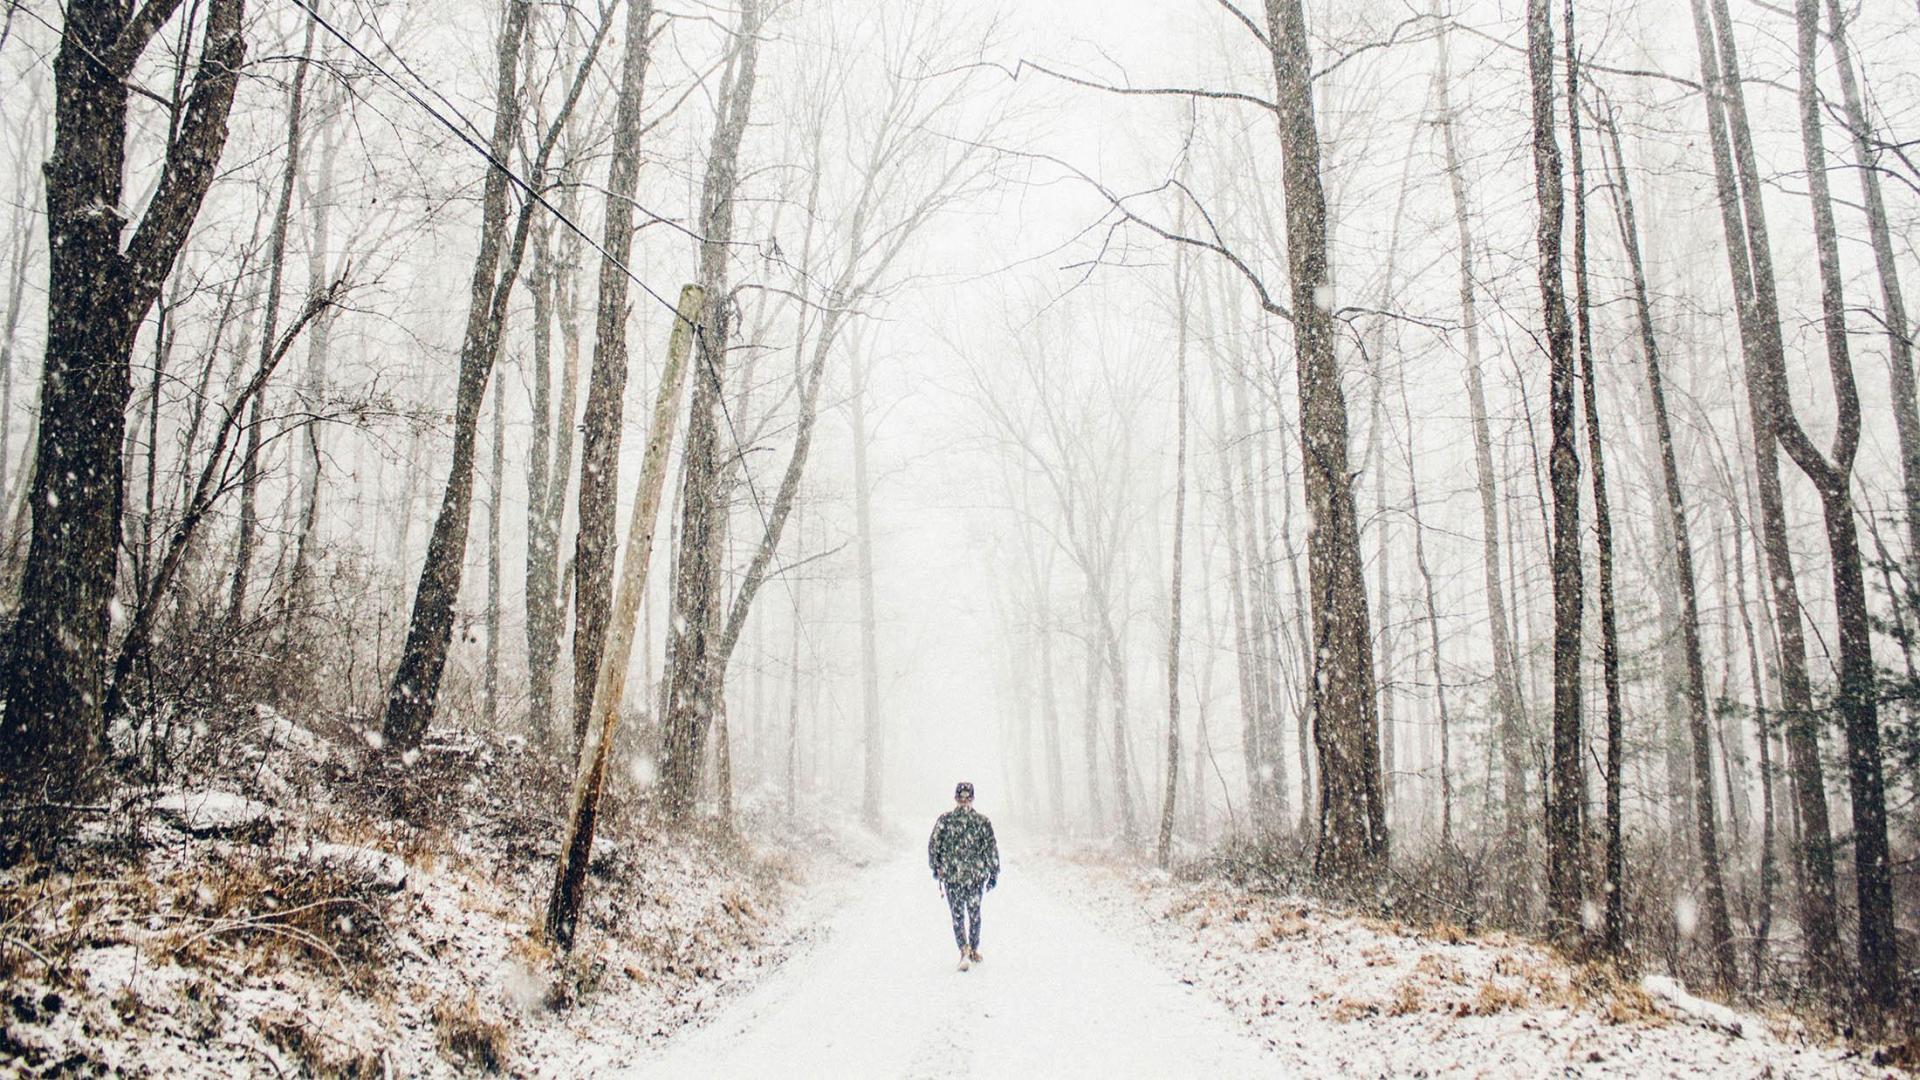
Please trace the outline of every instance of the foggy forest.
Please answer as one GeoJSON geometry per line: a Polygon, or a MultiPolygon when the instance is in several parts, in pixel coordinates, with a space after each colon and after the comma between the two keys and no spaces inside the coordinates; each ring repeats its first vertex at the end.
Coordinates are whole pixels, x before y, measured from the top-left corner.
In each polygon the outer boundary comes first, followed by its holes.
{"type": "Polygon", "coordinates": [[[28,1076],[1904,1076],[1920,1066],[1920,393],[1902,279],[1920,280],[1920,7],[1894,0],[2,0],[0,72],[0,1073],[28,1076]]]}

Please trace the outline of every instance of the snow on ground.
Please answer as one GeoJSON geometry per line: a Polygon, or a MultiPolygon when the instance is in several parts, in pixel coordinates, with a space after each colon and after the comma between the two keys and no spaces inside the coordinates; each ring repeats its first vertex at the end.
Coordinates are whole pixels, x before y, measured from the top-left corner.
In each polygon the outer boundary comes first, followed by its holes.
{"type": "Polygon", "coordinates": [[[1255,895],[1215,882],[1179,882],[1164,874],[1054,864],[1043,874],[1110,933],[1136,941],[1177,977],[1233,1012],[1235,1028],[1261,1041],[1269,1051],[1260,1075],[1315,1076],[1861,1077],[1906,1075],[1873,1065],[1856,1049],[1820,1044],[1789,1018],[1742,1013],[1686,993],[1675,979],[1654,976],[1640,985],[1619,983],[1595,969],[1576,967],[1536,945],[1497,934],[1474,940],[1447,926],[1425,932],[1331,912],[1301,898],[1255,895]]]}
{"type": "MultiPolygon", "coordinates": [[[[271,781],[160,794],[159,824],[131,852],[102,836],[96,857],[54,872],[21,866],[0,873],[0,1075],[243,1076],[247,1075],[453,1076],[492,1070],[523,1077],[1137,1077],[1612,1076],[1891,1077],[1849,1049],[1819,1044],[1787,1018],[1755,1016],[1702,1000],[1669,978],[1627,985],[1500,934],[1474,940],[1444,926],[1422,933],[1224,884],[1061,861],[1009,843],[1000,887],[985,900],[984,964],[959,973],[944,906],[915,838],[879,839],[846,821],[814,826],[776,812],[746,815],[747,848],[655,834],[629,819],[597,845],[581,948],[561,961],[534,934],[550,879],[553,824],[538,811],[551,778],[514,771],[520,748],[473,745],[449,759],[439,827],[424,830],[369,812],[343,775],[239,754],[236,771],[271,781]]],[[[267,715],[263,730],[310,765],[337,762],[339,744],[267,715]]]]}
{"type": "MultiPolygon", "coordinates": [[[[438,827],[416,828],[371,812],[365,793],[276,756],[272,768],[299,781],[161,793],[154,826],[135,845],[103,828],[61,868],[19,866],[0,872],[0,1075],[232,1076],[449,1076],[496,1070],[512,1075],[586,1075],[632,1057],[771,970],[814,915],[786,900],[811,874],[827,878],[864,855],[770,813],[742,822],[752,848],[654,834],[631,815],[610,821],[593,863],[579,949],[561,962],[535,934],[554,870],[544,777],[524,775],[517,746],[473,746],[448,767],[452,779],[438,827]],[[276,801],[271,790],[303,794],[276,801]]],[[[270,771],[241,751],[222,782],[270,771]]],[[[338,760],[303,730],[300,753],[338,760]]],[[[264,727],[286,744],[285,720],[269,716],[264,727]]]]}
{"type": "Polygon", "coordinates": [[[1452,931],[1424,934],[1340,915],[1298,899],[1250,896],[1216,883],[1177,883],[1165,875],[1070,864],[1012,851],[999,888],[985,902],[984,964],[958,973],[944,907],[916,851],[881,862],[815,897],[831,914],[811,942],[755,988],[637,1062],[599,1061],[608,1076],[678,1078],[792,1076],[881,1077],[1312,1077],[1345,1076],[1846,1077],[1902,1075],[1872,1068],[1856,1051],[1814,1043],[1786,1018],[1754,1016],[1701,1000],[1670,979],[1651,978],[1644,989],[1571,966],[1539,947],[1501,936],[1474,940],[1452,931]]]}
{"type": "Polygon", "coordinates": [[[805,1077],[911,1078],[1006,1077],[1100,1078],[1262,1075],[1274,1071],[1259,1042],[1244,1033],[1225,1008],[1187,989],[1154,958],[1095,923],[1029,869],[1035,864],[1010,852],[1000,887],[987,895],[983,911],[982,965],[959,973],[946,907],[919,851],[907,851],[835,887],[835,911],[811,946],[703,1026],[670,1041],[661,1053],[617,1075],[666,1078],[805,1077]]]}

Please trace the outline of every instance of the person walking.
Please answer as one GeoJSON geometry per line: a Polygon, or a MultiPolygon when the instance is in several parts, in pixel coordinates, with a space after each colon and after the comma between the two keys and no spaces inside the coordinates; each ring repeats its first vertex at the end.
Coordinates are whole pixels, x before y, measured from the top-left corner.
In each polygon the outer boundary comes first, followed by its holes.
{"type": "Polygon", "coordinates": [[[974,786],[963,780],[955,788],[955,807],[937,818],[928,845],[929,866],[949,905],[954,936],[960,955],[958,969],[963,972],[984,959],[979,951],[982,897],[985,891],[996,887],[1000,866],[999,852],[990,819],[973,808],[974,786]]]}

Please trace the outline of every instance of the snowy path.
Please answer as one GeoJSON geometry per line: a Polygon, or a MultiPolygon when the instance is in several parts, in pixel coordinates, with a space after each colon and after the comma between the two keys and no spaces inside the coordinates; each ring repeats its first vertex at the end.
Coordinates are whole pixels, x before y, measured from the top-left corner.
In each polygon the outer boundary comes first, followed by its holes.
{"type": "Polygon", "coordinates": [[[874,866],[846,884],[843,907],[830,917],[824,938],[701,1027],[669,1042],[657,1057],[635,1063],[620,1076],[675,1078],[789,1076],[910,1077],[1025,1076],[1073,1077],[1285,1075],[1284,1071],[1223,1007],[1183,985],[1150,957],[1111,935],[1022,870],[1022,861],[1011,857],[1001,887],[988,894],[983,918],[982,965],[965,974],[956,971],[946,909],[921,859],[909,853],[874,866]]]}

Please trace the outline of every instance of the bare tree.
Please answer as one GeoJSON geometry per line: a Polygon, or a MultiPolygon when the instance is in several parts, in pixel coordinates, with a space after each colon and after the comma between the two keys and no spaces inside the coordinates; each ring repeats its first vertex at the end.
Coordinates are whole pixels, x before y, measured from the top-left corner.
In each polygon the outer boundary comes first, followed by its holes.
{"type": "Polygon", "coordinates": [[[1845,15],[1837,0],[1828,0],[1828,39],[1841,85],[1846,124],[1860,181],[1869,236],[1882,298],[1881,320],[1887,335],[1891,406],[1896,423],[1908,524],[1908,606],[1920,611],[1920,546],[1920,406],[1916,402],[1912,339],[1899,278],[1878,158],[1872,146],[1874,129],[1863,102],[1848,41],[1845,15]]]}
{"type": "Polygon", "coordinates": [[[695,811],[708,730],[720,703],[714,660],[720,640],[722,547],[725,525],[721,491],[720,413],[731,333],[732,300],[728,285],[728,261],[736,213],[739,148],[752,106],[762,19],[758,0],[744,0],[736,29],[709,149],[700,202],[700,253],[698,279],[705,302],[696,330],[694,379],[683,459],[680,542],[673,592],[668,698],[664,718],[665,745],[661,773],[663,808],[670,823],[689,824],[695,811]]]}
{"type": "Polygon", "coordinates": [[[1435,99],[1458,239],[1459,287],[1469,409],[1474,441],[1475,466],[1482,525],[1482,560],[1494,670],[1492,693],[1503,765],[1504,827],[1502,841],[1510,863],[1520,861],[1525,850],[1531,810],[1527,793],[1525,727],[1516,655],[1510,630],[1507,599],[1502,577],[1503,549],[1499,526],[1499,495],[1481,361],[1481,332],[1473,264],[1474,238],[1466,175],[1458,146],[1457,120],[1452,103],[1447,31],[1444,25],[1436,37],[1438,56],[1435,87],[1435,99]]]}
{"type": "MultiPolygon", "coordinates": [[[[1180,764],[1180,669],[1183,562],[1185,535],[1188,397],[1187,360],[1188,329],[1187,320],[1187,280],[1184,256],[1176,257],[1175,272],[1177,403],[1177,435],[1174,539],[1170,585],[1167,656],[1168,708],[1167,762],[1163,804],[1156,851],[1156,863],[1164,869],[1169,865],[1180,764]]],[[[1197,790],[1190,798],[1198,798],[1197,790]]]]}
{"type": "Polygon", "coordinates": [[[1550,369],[1551,483],[1553,495],[1552,560],[1554,625],[1552,754],[1547,795],[1548,917],[1550,935],[1565,943],[1578,937],[1582,894],[1580,846],[1581,653],[1583,593],[1578,488],[1580,465],[1576,448],[1576,361],[1561,268],[1563,201],[1560,155],[1556,133],[1554,67],[1550,2],[1529,0],[1527,22],[1528,56],[1531,90],[1535,194],[1539,209],[1537,240],[1539,277],[1550,369]]]}
{"type": "Polygon", "coordinates": [[[123,509],[122,455],[134,340],[187,238],[220,160],[243,53],[243,0],[208,0],[193,86],[166,151],[158,183],[130,240],[122,213],[131,71],[178,5],[164,0],[133,8],[116,0],[74,0],[67,4],[55,61],[55,136],[46,178],[49,266],[47,334],[30,505],[33,517],[18,614],[7,639],[4,658],[5,714],[0,723],[0,795],[6,802],[66,806],[85,800],[98,784],[106,647],[123,509]]]}
{"type": "MultiPolygon", "coordinates": [[[[495,118],[482,201],[481,240],[475,263],[455,401],[452,462],[416,592],[405,645],[388,691],[382,730],[388,749],[398,755],[419,745],[436,706],[451,637],[454,610],[463,575],[471,510],[479,415],[500,346],[512,293],[518,278],[534,214],[543,199],[531,190],[522,202],[510,241],[507,235],[508,183],[507,162],[520,125],[521,103],[515,74],[529,17],[530,0],[510,0],[497,50],[495,118]]],[[[555,119],[541,134],[529,170],[531,185],[543,186],[551,154],[591,72],[612,16],[604,15],[555,119]]]]}
{"type": "MultiPolygon", "coordinates": [[[[259,343],[259,366],[264,366],[276,340],[294,192],[301,167],[305,89],[318,23],[308,18],[301,52],[287,93],[285,161],[268,240],[268,274],[259,343]]],[[[258,521],[257,505],[265,393],[253,396],[250,419],[246,425],[246,445],[241,483],[237,546],[228,602],[227,623],[236,628],[242,620],[249,585],[258,521]]]]}
{"type": "Polygon", "coordinates": [[[620,713],[640,602],[645,591],[659,509],[694,325],[704,299],[697,284],[683,288],[658,391],[630,525],[619,592],[613,610],[585,741],[580,750],[555,883],[549,899],[544,928],[549,938],[566,947],[573,945],[598,814],[620,713]]]}
{"type": "MultiPolygon", "coordinates": [[[[1777,458],[1783,401],[1768,389],[1771,373],[1785,366],[1771,257],[1737,68],[1728,64],[1730,37],[1717,42],[1706,0],[1693,0],[1692,7],[1719,203],[1743,351],[1764,546],[1775,597],[1774,609],[1782,662],[1782,702],[1802,836],[1799,849],[1808,950],[1818,976],[1826,977],[1837,952],[1833,856],[1798,590],[1793,572],[1777,458]]],[[[1695,746],[1696,774],[1710,793],[1711,771],[1706,746],[1695,746]]],[[[1704,845],[1714,827],[1709,803],[1698,827],[1704,845]]],[[[1710,931],[1718,941],[1724,923],[1710,910],[1710,931]]],[[[1704,742],[1704,715],[1695,726],[1695,743],[1704,742]]],[[[1732,965],[1731,946],[1720,952],[1723,965],[1732,965]]]]}
{"type": "Polygon", "coordinates": [[[593,355],[580,448],[579,523],[575,541],[573,749],[578,754],[589,720],[612,591],[618,460],[627,372],[628,264],[631,255],[642,130],[642,101],[651,54],[650,39],[654,8],[652,0],[627,0],[624,53],[615,112],[603,221],[593,355]]]}
{"type": "MultiPolygon", "coordinates": [[[[1773,417],[1782,446],[1819,493],[1826,525],[1840,653],[1838,708],[1845,736],[1852,812],[1860,974],[1866,998],[1881,1006],[1894,1004],[1899,980],[1878,704],[1877,673],[1851,484],[1861,427],[1860,401],[1851,363],[1843,282],[1825,152],[1818,72],[1819,0],[1796,0],[1800,123],[1812,205],[1826,352],[1838,419],[1831,452],[1823,456],[1803,430],[1793,403],[1783,362],[1769,366],[1764,383],[1774,405],[1773,417]]],[[[1724,0],[1716,0],[1716,22],[1726,63],[1734,62],[1724,0]]]]}

